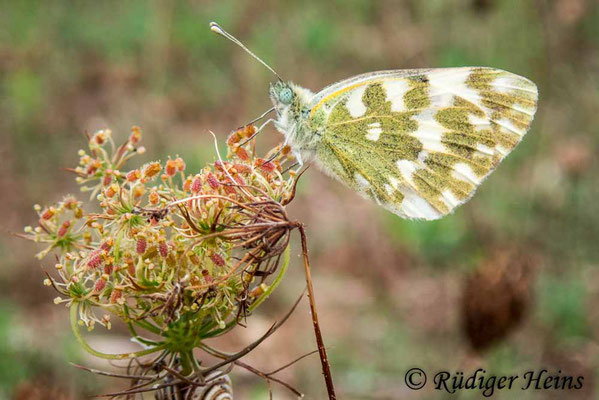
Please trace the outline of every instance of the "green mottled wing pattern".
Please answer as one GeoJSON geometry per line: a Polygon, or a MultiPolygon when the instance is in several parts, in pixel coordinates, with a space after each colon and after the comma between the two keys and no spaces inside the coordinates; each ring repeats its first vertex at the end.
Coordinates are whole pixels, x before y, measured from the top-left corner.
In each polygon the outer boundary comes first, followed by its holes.
{"type": "Polygon", "coordinates": [[[433,220],[444,216],[469,199],[481,183],[520,141],[529,128],[536,110],[537,89],[534,83],[520,76],[501,70],[477,67],[402,71],[386,71],[358,76],[326,88],[315,96],[311,105],[311,117],[324,122],[324,130],[317,148],[316,158],[322,169],[362,194],[374,200],[402,217],[433,220]]]}

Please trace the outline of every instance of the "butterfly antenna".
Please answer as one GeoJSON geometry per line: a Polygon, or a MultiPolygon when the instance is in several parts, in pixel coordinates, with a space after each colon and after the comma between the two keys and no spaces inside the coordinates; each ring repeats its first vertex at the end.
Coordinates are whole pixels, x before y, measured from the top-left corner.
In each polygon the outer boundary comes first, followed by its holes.
{"type": "Polygon", "coordinates": [[[258,61],[268,69],[276,76],[279,81],[283,81],[276,71],[251,51],[242,43],[237,39],[222,28],[218,23],[214,22],[210,22],[210,27],[211,31],[223,36],[239,46],[255,59],[258,61]]]}

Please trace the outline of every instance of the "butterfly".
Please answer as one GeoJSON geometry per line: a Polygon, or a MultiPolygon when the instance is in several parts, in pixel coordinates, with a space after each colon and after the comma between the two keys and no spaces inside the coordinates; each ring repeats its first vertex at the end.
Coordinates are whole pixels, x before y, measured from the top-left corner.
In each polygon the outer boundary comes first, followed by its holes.
{"type": "Polygon", "coordinates": [[[403,218],[433,220],[441,218],[469,200],[483,181],[514,148],[528,131],[537,108],[538,90],[533,81],[503,70],[485,67],[471,67],[380,71],[362,74],[330,85],[316,93],[290,82],[283,81],[276,72],[216,24],[211,23],[212,30],[233,40],[272,71],[280,79],[269,90],[276,117],[269,120],[284,136],[300,164],[310,161],[318,165],[322,171],[403,218]]]}

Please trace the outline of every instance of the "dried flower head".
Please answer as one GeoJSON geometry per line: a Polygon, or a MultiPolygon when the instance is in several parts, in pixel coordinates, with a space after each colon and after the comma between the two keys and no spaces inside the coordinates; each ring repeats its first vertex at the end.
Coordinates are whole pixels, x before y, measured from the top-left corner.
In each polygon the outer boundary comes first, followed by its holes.
{"type": "MultiPolygon", "coordinates": [[[[44,281],[60,293],[54,302],[69,305],[75,334],[87,350],[105,358],[129,358],[160,352],[162,361],[168,357],[184,377],[198,370],[192,351],[198,347],[207,349],[202,340],[220,335],[232,329],[267,297],[274,287],[266,284],[266,278],[277,271],[281,257],[288,244],[290,230],[298,225],[287,218],[284,205],[293,198],[295,180],[284,172],[282,165],[289,160],[285,153],[269,161],[256,157],[252,141],[240,146],[240,141],[252,135],[256,130],[251,126],[233,133],[229,139],[228,159],[209,164],[200,173],[187,173],[184,160],[179,157],[161,163],[156,161],[128,170],[125,163],[145,149],[139,146],[142,137],[140,128],[134,127],[127,141],[116,147],[110,130],[99,131],[89,137],[89,150],[79,150],[79,165],[72,169],[83,192],[90,192],[90,204],[85,205],[70,195],[49,208],[35,207],[39,220],[37,228],[28,227],[22,236],[46,245],[38,257],[54,253],[58,261],[53,274],[44,281]],[[109,314],[127,324],[134,338],[147,348],[137,353],[121,355],[107,355],[88,348],[76,326],[84,326],[91,330],[100,325],[110,329],[112,324],[109,314]],[[146,339],[138,334],[141,329],[157,335],[158,339],[146,339]]],[[[174,379],[164,369],[158,380],[174,379]]]]}

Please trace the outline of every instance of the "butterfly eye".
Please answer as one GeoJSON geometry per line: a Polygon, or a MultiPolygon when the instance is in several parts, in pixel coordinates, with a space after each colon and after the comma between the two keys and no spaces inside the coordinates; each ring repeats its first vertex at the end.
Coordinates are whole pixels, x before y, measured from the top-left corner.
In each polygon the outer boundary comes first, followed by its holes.
{"type": "Polygon", "coordinates": [[[291,89],[287,87],[283,87],[279,92],[278,96],[280,101],[284,104],[291,104],[291,103],[293,99],[293,93],[291,89]]]}

